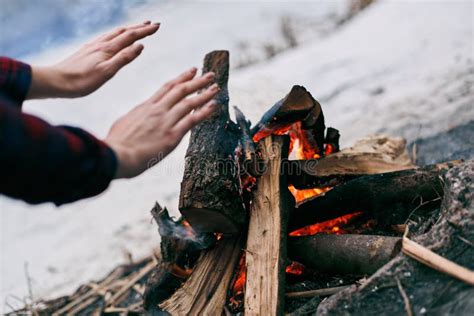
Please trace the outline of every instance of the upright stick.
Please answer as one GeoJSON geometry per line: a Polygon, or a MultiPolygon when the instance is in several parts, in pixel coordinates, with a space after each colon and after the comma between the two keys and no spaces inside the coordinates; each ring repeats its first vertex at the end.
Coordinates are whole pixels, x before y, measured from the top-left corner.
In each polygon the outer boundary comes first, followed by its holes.
{"type": "Polygon", "coordinates": [[[294,200],[288,190],[286,180],[281,172],[282,160],[288,156],[289,140],[286,136],[268,136],[259,143],[263,159],[267,164],[267,170],[257,181],[257,186],[250,211],[250,218],[246,254],[246,266],[247,272],[245,296],[245,315],[281,315],[284,310],[285,265],[286,257],[286,241],[287,231],[286,227],[290,205],[294,200]]]}

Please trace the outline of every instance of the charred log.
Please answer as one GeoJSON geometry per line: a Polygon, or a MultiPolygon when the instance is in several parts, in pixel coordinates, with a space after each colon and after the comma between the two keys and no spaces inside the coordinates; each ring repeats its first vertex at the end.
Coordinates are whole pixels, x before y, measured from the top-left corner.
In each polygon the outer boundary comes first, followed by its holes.
{"type": "Polygon", "coordinates": [[[439,175],[461,162],[457,161],[451,162],[433,165],[421,168],[366,176],[358,178],[337,186],[324,194],[302,202],[292,211],[289,223],[289,229],[294,230],[305,226],[309,224],[321,222],[348,214],[360,211],[371,214],[374,218],[387,225],[404,222],[412,211],[421,207],[431,208],[439,206],[442,196],[442,183],[439,175]]]}
{"type": "Polygon", "coordinates": [[[237,168],[235,161],[235,151],[240,135],[237,125],[230,120],[228,109],[229,99],[227,85],[229,73],[229,55],[227,51],[215,51],[205,55],[203,73],[213,71],[216,75],[215,79],[221,91],[216,95],[217,109],[212,116],[192,129],[189,146],[187,150],[185,161],[185,169],[180,191],[179,208],[182,214],[190,223],[196,231],[205,232],[218,232],[231,233],[238,232],[242,227],[246,219],[241,196],[237,168]]]}
{"type": "Polygon", "coordinates": [[[344,234],[340,235],[330,234],[317,234],[313,236],[297,237],[289,237],[288,244],[288,254],[289,258],[301,263],[309,268],[324,272],[330,272],[340,274],[372,274],[398,254],[401,248],[401,238],[395,237],[344,234]]]}
{"type": "Polygon", "coordinates": [[[281,173],[282,159],[288,158],[289,138],[284,136],[269,136],[260,142],[260,151],[267,167],[265,172],[257,181],[257,188],[254,193],[250,211],[250,218],[246,251],[246,281],[244,306],[246,315],[281,315],[284,311],[285,268],[286,258],[286,229],[289,211],[294,201],[289,191],[285,177],[281,173]]]}
{"type": "Polygon", "coordinates": [[[331,153],[335,153],[340,151],[339,143],[340,135],[338,130],[334,128],[330,127],[328,127],[326,131],[326,135],[325,140],[324,142],[326,146],[325,151],[325,156],[326,156],[331,153]]]}
{"type": "Polygon", "coordinates": [[[293,86],[291,90],[287,96],[278,102],[264,114],[262,118],[251,131],[253,139],[256,142],[272,134],[281,134],[289,130],[297,124],[301,125],[301,135],[298,136],[305,139],[305,143],[312,147],[311,149],[323,156],[324,138],[325,125],[324,122],[324,117],[321,106],[303,86],[293,86]]]}
{"type": "Polygon", "coordinates": [[[169,214],[166,208],[162,208],[157,202],[151,211],[151,213],[158,226],[158,230],[161,237],[160,248],[160,256],[157,264],[146,283],[144,295],[144,306],[146,310],[153,311],[157,309],[157,305],[171,296],[174,292],[186,279],[189,275],[190,268],[194,266],[202,250],[211,247],[215,242],[215,236],[212,234],[202,234],[198,235],[189,227],[183,226],[183,218],[176,221],[170,218],[169,214]]]}

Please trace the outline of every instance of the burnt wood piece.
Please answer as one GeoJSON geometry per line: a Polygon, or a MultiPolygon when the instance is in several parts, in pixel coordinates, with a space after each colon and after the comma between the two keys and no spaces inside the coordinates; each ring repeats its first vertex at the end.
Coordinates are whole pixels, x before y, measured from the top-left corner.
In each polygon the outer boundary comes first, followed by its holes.
{"type": "Polygon", "coordinates": [[[145,286],[144,299],[144,308],[150,312],[157,311],[157,305],[169,297],[186,279],[189,269],[193,267],[197,260],[202,250],[211,247],[215,242],[215,236],[212,234],[197,234],[189,227],[184,226],[183,219],[175,221],[170,217],[166,208],[162,208],[157,202],[151,211],[151,213],[158,226],[158,230],[161,237],[160,248],[160,255],[156,266],[147,281],[145,286]]]}
{"type": "Polygon", "coordinates": [[[288,158],[289,142],[288,136],[270,136],[260,141],[259,145],[263,160],[266,164],[266,171],[257,181],[257,187],[254,192],[250,212],[250,217],[246,250],[246,279],[244,309],[246,315],[281,315],[284,311],[284,298],[285,280],[286,246],[287,233],[286,229],[289,211],[294,204],[294,200],[289,192],[287,182],[281,171],[282,160],[288,158]]]}
{"type": "Polygon", "coordinates": [[[401,238],[384,236],[341,234],[343,235],[327,234],[317,234],[313,236],[295,237],[289,237],[288,242],[288,254],[289,258],[301,263],[307,267],[323,272],[327,272],[341,274],[372,274],[398,254],[401,249],[401,238]]]}
{"type": "Polygon", "coordinates": [[[381,223],[388,225],[404,222],[411,212],[422,207],[431,208],[439,206],[442,195],[442,183],[440,179],[441,174],[452,167],[461,163],[460,161],[453,161],[420,168],[373,175],[369,175],[358,178],[337,186],[323,194],[313,198],[305,200],[298,205],[291,213],[289,224],[290,231],[316,223],[321,222],[355,212],[362,212],[370,214],[381,223]]]}
{"type": "Polygon", "coordinates": [[[288,180],[295,188],[300,189],[333,186],[367,174],[376,174],[415,168],[416,166],[411,163],[406,148],[406,144],[405,139],[378,135],[368,137],[357,141],[354,146],[329,155],[320,159],[296,160],[289,161],[285,171],[288,176],[288,180]]]}
{"type": "Polygon", "coordinates": [[[290,129],[293,124],[300,122],[303,131],[309,143],[314,146],[314,150],[323,155],[324,137],[325,126],[324,121],[324,117],[321,106],[303,86],[294,85],[288,95],[274,105],[263,115],[261,119],[251,130],[253,140],[257,142],[266,137],[276,132],[281,133],[290,129]]]}
{"type": "Polygon", "coordinates": [[[234,109],[237,123],[241,132],[241,137],[239,140],[239,145],[241,152],[239,171],[241,176],[250,175],[254,177],[260,176],[262,171],[260,170],[259,159],[255,144],[252,138],[250,130],[250,121],[247,120],[244,115],[237,106],[234,106],[234,109]]]}
{"type": "Polygon", "coordinates": [[[171,315],[220,315],[223,313],[229,285],[233,275],[239,256],[241,248],[241,238],[238,236],[223,236],[214,247],[205,251],[202,256],[196,264],[191,275],[181,287],[168,299],[158,306],[171,315]]]}
{"type": "Polygon", "coordinates": [[[216,73],[215,80],[221,90],[214,98],[217,102],[217,108],[213,115],[192,129],[190,140],[185,159],[185,169],[180,191],[179,206],[181,213],[189,222],[194,229],[199,232],[215,232],[234,233],[241,230],[245,222],[246,218],[240,192],[240,185],[235,158],[235,152],[240,136],[240,132],[236,124],[230,120],[228,109],[229,99],[227,85],[229,74],[229,53],[225,51],[214,51],[206,55],[204,62],[203,73],[212,72],[216,73]]]}
{"type": "Polygon", "coordinates": [[[329,154],[330,153],[335,153],[340,151],[339,143],[340,135],[339,131],[336,129],[331,127],[327,127],[325,141],[326,146],[325,155],[329,154]],[[327,151],[329,151],[326,147],[331,146],[330,152],[327,151]]]}

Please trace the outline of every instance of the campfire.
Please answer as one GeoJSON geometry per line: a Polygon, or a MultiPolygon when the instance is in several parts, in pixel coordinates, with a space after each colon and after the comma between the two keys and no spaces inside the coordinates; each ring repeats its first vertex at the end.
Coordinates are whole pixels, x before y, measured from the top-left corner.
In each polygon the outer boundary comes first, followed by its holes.
{"type": "MultiPolygon", "coordinates": [[[[149,283],[149,290],[145,295],[147,308],[163,310],[173,315],[229,314],[274,315],[285,312],[285,298],[305,297],[305,291],[285,292],[291,285],[313,277],[314,271],[335,278],[371,275],[393,258],[402,250],[402,235],[405,231],[407,219],[415,209],[428,212],[439,205],[442,186],[438,178],[441,171],[460,163],[456,161],[417,169],[410,161],[403,139],[378,136],[362,139],[350,148],[340,150],[338,129],[326,127],[322,107],[303,86],[294,86],[286,96],[271,107],[253,127],[239,108],[235,107],[236,124],[229,118],[227,81],[229,75],[228,52],[218,51],[206,55],[203,72],[214,71],[221,90],[216,99],[221,106],[213,117],[198,126],[192,131],[181,188],[179,209],[197,238],[213,240],[205,244],[195,239],[186,242],[172,234],[172,250],[182,256],[197,258],[196,249],[200,257],[187,262],[182,268],[193,269],[190,277],[184,280],[179,288],[170,290],[169,297],[159,297],[153,294],[153,289],[163,287],[160,277],[149,283]]],[[[169,221],[166,210],[157,205],[154,212],[159,226],[164,221],[158,217],[163,216],[169,221]]],[[[162,247],[169,249],[167,240],[163,239],[162,247]]],[[[335,293],[326,288],[326,295],[335,293]]]]}
{"type": "MultiPolygon", "coordinates": [[[[379,279],[369,277],[377,271],[391,268],[386,264],[402,253],[462,281],[455,282],[474,284],[473,272],[437,255],[408,238],[410,229],[421,235],[441,220],[440,205],[443,198],[443,183],[439,175],[462,162],[454,161],[419,168],[411,163],[403,139],[384,136],[371,136],[360,140],[348,148],[340,149],[338,129],[327,127],[320,103],[303,86],[293,86],[285,97],[273,105],[253,127],[242,111],[235,107],[236,123],[231,120],[228,107],[229,56],[227,51],[214,51],[205,56],[203,73],[213,71],[221,91],[215,98],[219,106],[213,116],[193,129],[185,160],[185,170],[181,186],[179,205],[182,218],[175,220],[157,203],[152,211],[161,236],[160,252],[140,267],[148,269],[131,280],[127,289],[131,291],[133,283],[141,283],[144,307],[149,313],[164,312],[174,315],[232,315],[242,313],[246,315],[277,315],[294,311],[294,315],[316,310],[323,297],[332,296],[341,301],[346,299],[342,293],[357,294],[379,279]]],[[[125,311],[120,306],[134,297],[123,289],[98,306],[104,311],[125,311]]],[[[398,276],[394,287],[400,292],[407,314],[412,308],[398,276]]],[[[329,300],[320,310],[324,313],[344,308],[329,300]]],[[[59,311],[66,312],[78,307],[78,298],[64,304],[59,311]]]]}

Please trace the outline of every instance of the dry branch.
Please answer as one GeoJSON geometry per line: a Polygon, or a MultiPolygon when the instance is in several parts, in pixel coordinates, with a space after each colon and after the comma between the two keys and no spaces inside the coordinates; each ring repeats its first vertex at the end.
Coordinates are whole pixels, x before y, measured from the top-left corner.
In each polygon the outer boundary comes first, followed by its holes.
{"type": "Polygon", "coordinates": [[[402,249],[403,253],[420,262],[440,272],[445,273],[462,281],[474,287],[474,272],[447,259],[439,255],[406,237],[403,237],[402,249]]]}
{"type": "Polygon", "coordinates": [[[297,292],[289,292],[284,295],[288,298],[309,298],[319,296],[328,296],[336,293],[349,287],[350,286],[341,286],[337,287],[333,287],[314,290],[303,291],[297,292]]]}

